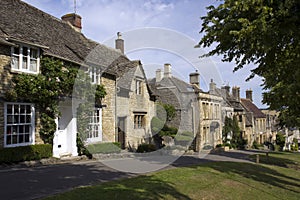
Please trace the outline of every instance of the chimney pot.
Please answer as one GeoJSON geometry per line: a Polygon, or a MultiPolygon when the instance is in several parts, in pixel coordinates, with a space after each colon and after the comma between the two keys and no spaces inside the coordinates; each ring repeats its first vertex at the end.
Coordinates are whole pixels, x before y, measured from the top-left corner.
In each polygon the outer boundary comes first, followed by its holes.
{"type": "Polygon", "coordinates": [[[163,76],[162,70],[161,69],[157,69],[156,72],[156,83],[158,83],[162,80],[163,76]]]}
{"type": "Polygon", "coordinates": [[[171,68],[171,64],[167,63],[165,63],[164,66],[164,77],[169,78],[173,77],[172,76],[171,68]]]}
{"type": "Polygon", "coordinates": [[[70,23],[75,30],[79,32],[81,32],[82,27],[81,22],[81,18],[82,20],[81,16],[75,13],[71,13],[67,14],[61,17],[62,20],[70,23]]]}

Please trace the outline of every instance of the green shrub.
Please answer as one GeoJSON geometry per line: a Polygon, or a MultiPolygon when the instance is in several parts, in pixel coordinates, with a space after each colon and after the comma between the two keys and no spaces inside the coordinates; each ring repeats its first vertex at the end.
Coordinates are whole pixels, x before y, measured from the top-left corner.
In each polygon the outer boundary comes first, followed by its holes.
{"type": "Polygon", "coordinates": [[[218,144],[217,143],[216,148],[219,148],[223,146],[222,144],[218,144]]]}
{"type": "Polygon", "coordinates": [[[257,149],[259,149],[259,145],[255,139],[252,145],[252,148],[257,149]]]}
{"type": "Polygon", "coordinates": [[[285,144],[285,136],[281,133],[280,132],[276,134],[276,145],[279,145],[280,149],[279,147],[279,150],[282,151],[285,144]]]}
{"type": "Polygon", "coordinates": [[[48,158],[52,156],[52,145],[50,144],[38,144],[40,145],[20,146],[21,147],[5,148],[0,150],[0,163],[15,163],[24,161],[37,160],[44,158],[48,158]]]}
{"type": "Polygon", "coordinates": [[[81,138],[80,138],[78,134],[77,133],[77,138],[76,142],[77,146],[77,151],[79,156],[84,155],[85,155],[90,159],[92,159],[92,155],[84,145],[84,143],[83,143],[81,138]]]}
{"type": "Polygon", "coordinates": [[[294,151],[298,151],[299,146],[298,145],[298,141],[295,137],[293,140],[293,145],[292,143],[291,150],[294,151]]]}
{"type": "Polygon", "coordinates": [[[115,142],[111,143],[100,143],[87,145],[86,149],[92,154],[101,153],[107,154],[110,153],[119,153],[121,151],[120,144],[121,143],[115,142]]]}
{"type": "Polygon", "coordinates": [[[156,148],[154,144],[151,144],[143,143],[139,145],[138,146],[137,150],[136,152],[140,153],[151,152],[156,150],[156,148]]]}

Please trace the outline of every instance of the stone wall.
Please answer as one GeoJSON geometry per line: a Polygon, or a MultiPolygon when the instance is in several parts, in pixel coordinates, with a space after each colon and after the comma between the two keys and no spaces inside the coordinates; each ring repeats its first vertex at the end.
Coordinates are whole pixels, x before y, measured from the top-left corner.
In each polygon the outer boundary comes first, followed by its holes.
{"type": "Polygon", "coordinates": [[[101,78],[101,84],[104,85],[107,94],[103,100],[102,99],[102,104],[107,106],[102,109],[102,129],[103,141],[106,142],[115,142],[116,140],[116,117],[115,119],[116,113],[116,82],[113,77],[103,76],[101,78]]]}

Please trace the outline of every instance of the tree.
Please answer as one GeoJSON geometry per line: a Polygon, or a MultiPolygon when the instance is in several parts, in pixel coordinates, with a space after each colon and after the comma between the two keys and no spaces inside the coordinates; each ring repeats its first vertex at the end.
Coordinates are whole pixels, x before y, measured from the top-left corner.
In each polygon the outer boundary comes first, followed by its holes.
{"type": "Polygon", "coordinates": [[[300,101],[300,70],[299,66],[300,60],[300,0],[245,0],[241,1],[231,0],[225,0],[218,7],[209,6],[207,15],[201,18],[203,21],[200,33],[204,34],[199,43],[198,47],[212,47],[212,50],[203,56],[223,55],[222,61],[227,62],[235,61],[235,66],[234,71],[238,70],[251,63],[255,64],[256,68],[252,69],[247,81],[257,75],[263,78],[263,88],[266,92],[263,95],[263,103],[269,104],[270,109],[281,111],[280,119],[282,123],[291,126],[300,126],[300,107],[298,104],[300,101]]]}

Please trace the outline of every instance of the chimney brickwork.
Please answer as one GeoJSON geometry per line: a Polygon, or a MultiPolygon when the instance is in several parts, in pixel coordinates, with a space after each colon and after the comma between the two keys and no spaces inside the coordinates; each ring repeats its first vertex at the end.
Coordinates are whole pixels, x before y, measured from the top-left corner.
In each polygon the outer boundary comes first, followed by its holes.
{"type": "Polygon", "coordinates": [[[253,101],[252,96],[252,90],[250,89],[251,90],[246,90],[246,99],[250,100],[252,102],[253,101]]]}
{"type": "Polygon", "coordinates": [[[82,20],[81,16],[75,13],[69,13],[71,14],[67,14],[61,17],[62,20],[70,23],[75,30],[79,32],[81,32],[82,27],[81,22],[81,18],[82,20]]]}
{"type": "Polygon", "coordinates": [[[115,41],[115,48],[121,50],[121,51],[124,55],[124,41],[121,37],[122,35],[119,31],[117,34],[118,37],[115,41]]]}

